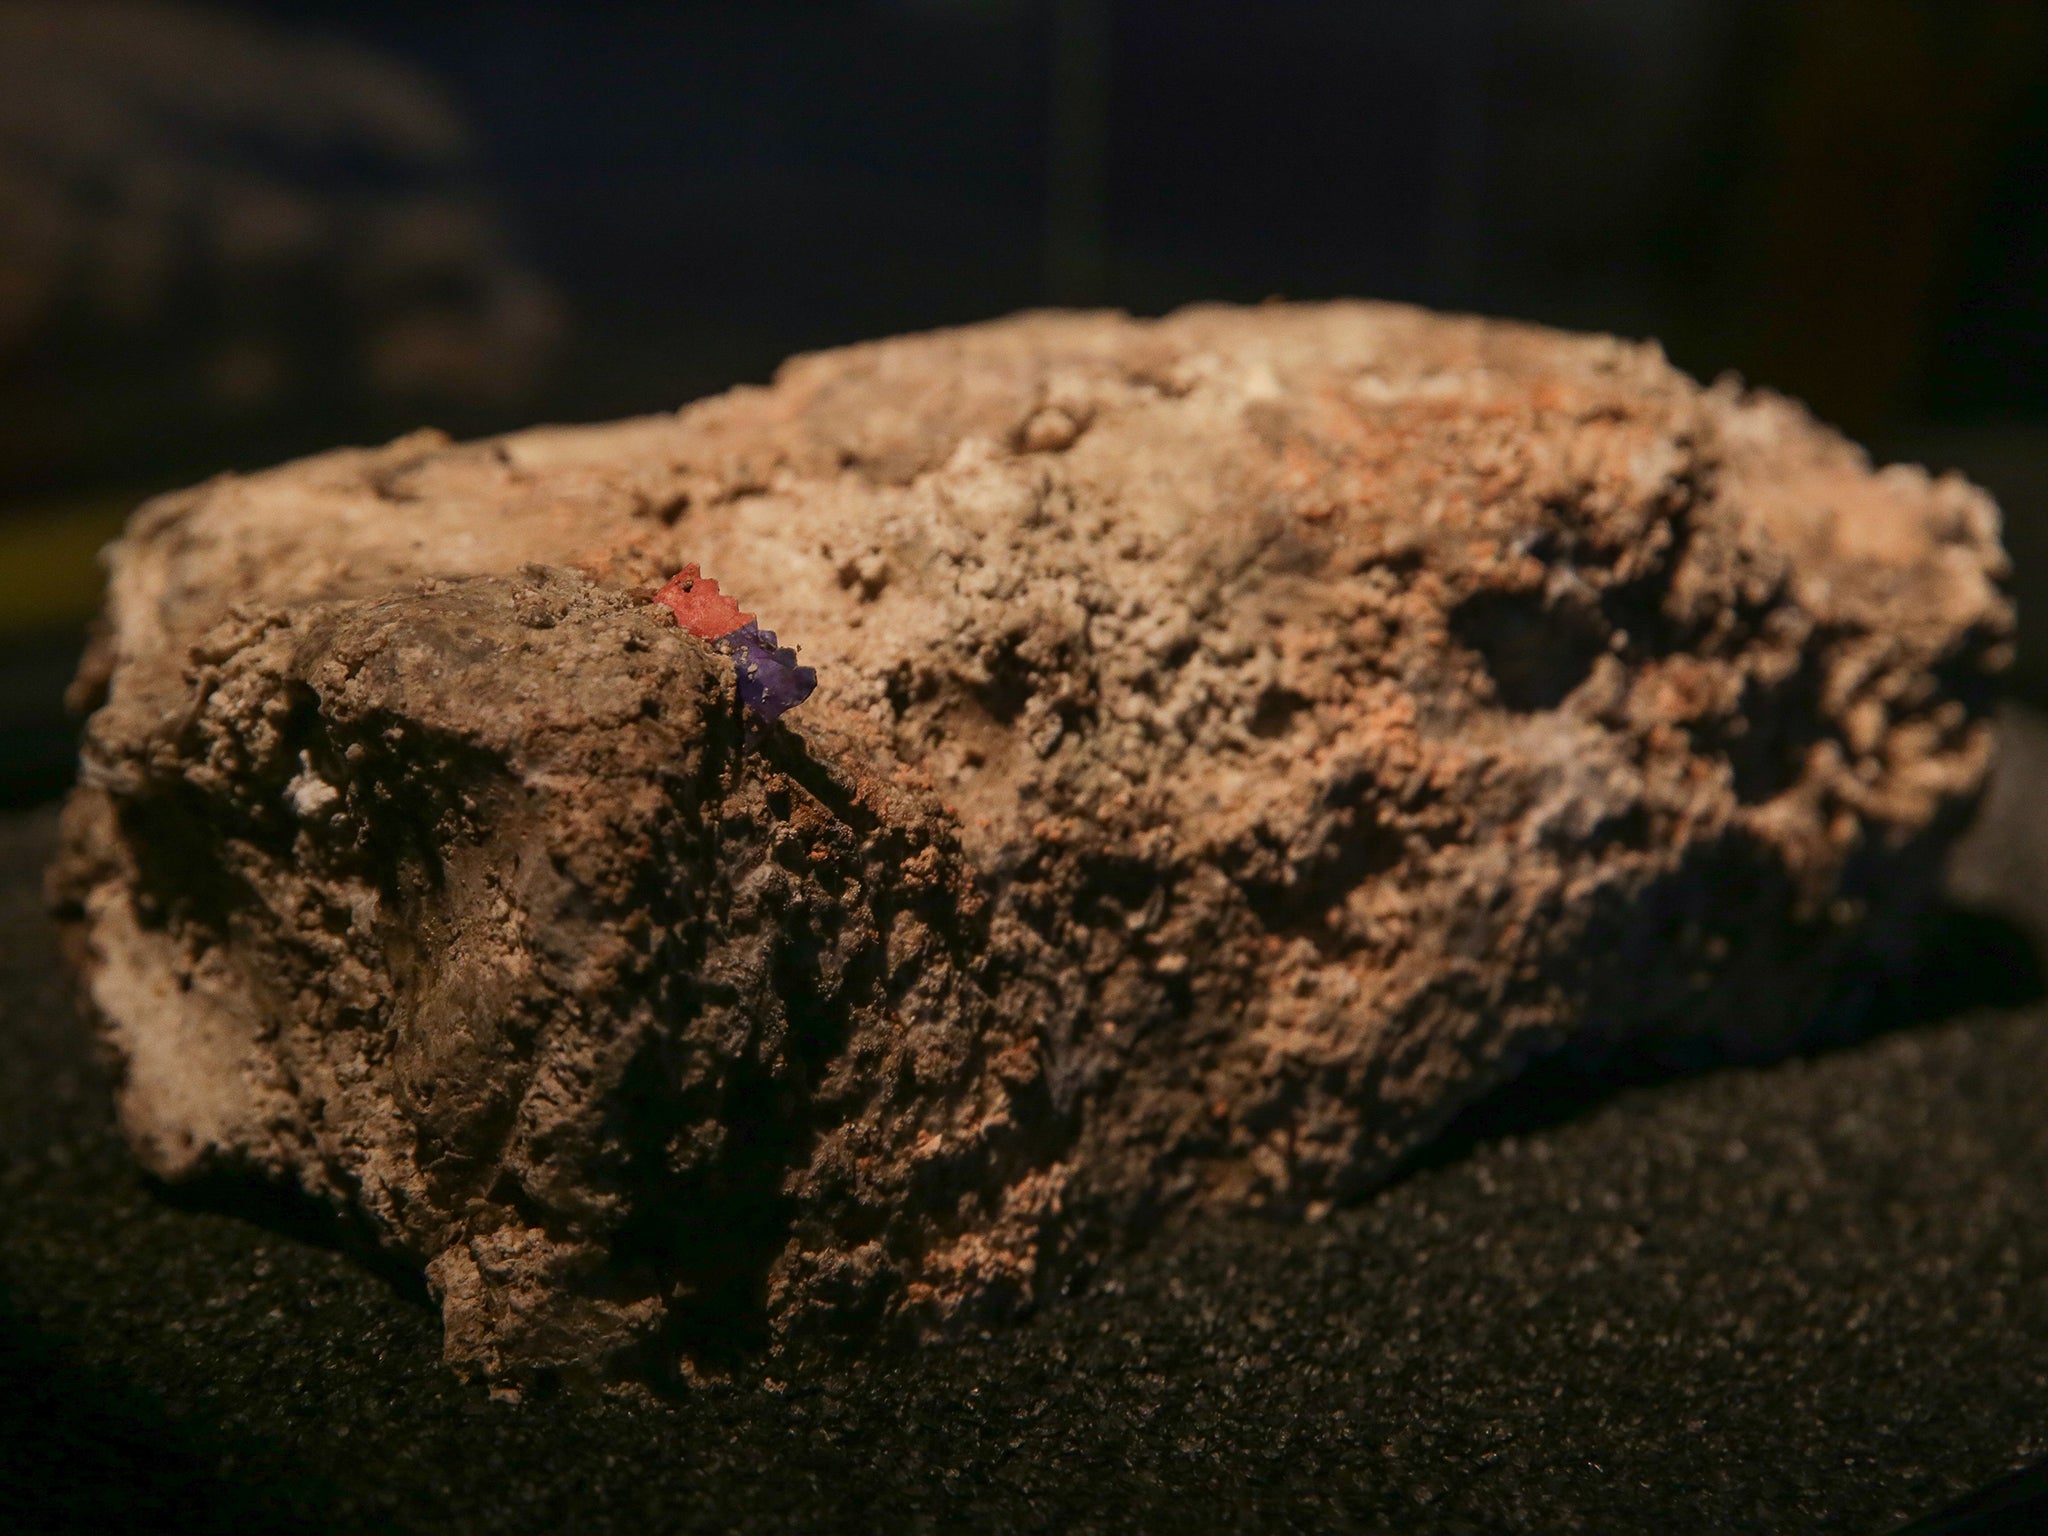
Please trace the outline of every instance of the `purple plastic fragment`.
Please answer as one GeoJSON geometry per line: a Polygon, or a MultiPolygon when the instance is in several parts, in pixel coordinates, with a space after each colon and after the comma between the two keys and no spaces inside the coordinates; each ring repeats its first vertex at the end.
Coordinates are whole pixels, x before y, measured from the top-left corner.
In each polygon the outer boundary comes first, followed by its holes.
{"type": "Polygon", "coordinates": [[[717,641],[733,655],[741,702],[764,722],[773,722],[784,712],[806,700],[816,687],[815,669],[798,665],[794,649],[778,648],[775,633],[762,630],[751,620],[717,641]]]}

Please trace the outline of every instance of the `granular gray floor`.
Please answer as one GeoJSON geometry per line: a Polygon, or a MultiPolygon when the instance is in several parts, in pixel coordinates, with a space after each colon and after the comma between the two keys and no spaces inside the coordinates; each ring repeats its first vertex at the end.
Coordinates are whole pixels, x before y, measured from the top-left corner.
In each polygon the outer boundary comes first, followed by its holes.
{"type": "MultiPolygon", "coordinates": [[[[1084,1293],[1007,1332],[858,1365],[820,1366],[654,1408],[572,1400],[493,1406],[439,1365],[437,1321],[416,1296],[315,1243],[152,1194],[132,1171],[60,982],[34,888],[53,822],[41,813],[0,823],[0,1530],[13,1531],[1216,1531],[1884,1531],[2048,1450],[2048,1011],[2037,1004],[1899,1028],[1816,1058],[1609,1090],[1547,1072],[1491,1106],[1409,1178],[1319,1226],[1211,1225],[1164,1235],[1084,1293]]],[[[2010,997],[2028,963],[1995,929],[1958,924],[1941,986],[2010,997]]]]}

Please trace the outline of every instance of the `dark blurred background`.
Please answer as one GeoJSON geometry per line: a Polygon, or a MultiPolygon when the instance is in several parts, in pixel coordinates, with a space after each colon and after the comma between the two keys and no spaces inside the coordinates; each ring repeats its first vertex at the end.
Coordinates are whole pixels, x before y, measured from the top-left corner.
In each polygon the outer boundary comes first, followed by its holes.
{"type": "MultiPolygon", "coordinates": [[[[2048,2],[1998,0],[873,0],[706,3],[0,0],[0,802],[58,794],[71,772],[73,732],[57,703],[97,593],[94,552],[142,496],[216,472],[432,423],[462,433],[654,410],[769,372],[789,352],[1052,303],[1107,304],[1150,315],[1192,300],[1368,295],[1659,338],[1682,367],[1783,388],[1887,456],[1964,469],[2000,495],[2023,600],[2048,572],[2048,2]]],[[[2018,691],[2047,700],[2048,643],[2022,644],[2018,691]]]]}

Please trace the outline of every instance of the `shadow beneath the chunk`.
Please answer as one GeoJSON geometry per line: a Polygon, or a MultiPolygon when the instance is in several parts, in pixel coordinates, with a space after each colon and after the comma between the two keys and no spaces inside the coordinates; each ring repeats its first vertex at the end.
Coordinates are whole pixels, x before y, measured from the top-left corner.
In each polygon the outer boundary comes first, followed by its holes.
{"type": "Polygon", "coordinates": [[[2048,1528],[2048,1461],[2038,1461],[1989,1484],[1936,1512],[1897,1530],[1892,1536],[2032,1536],[2048,1528]]]}
{"type": "Polygon", "coordinates": [[[293,1185],[267,1180],[241,1169],[215,1169],[176,1185],[144,1175],[152,1195],[164,1204],[184,1212],[214,1214],[240,1219],[307,1245],[343,1254],[379,1279],[404,1300],[439,1314],[419,1265],[381,1248],[366,1222],[337,1211],[293,1185]]]}
{"type": "MultiPolygon", "coordinates": [[[[1929,1025],[1970,1012],[2017,1010],[2048,998],[2048,976],[2038,944],[2024,928],[2001,915],[1945,901],[1928,913],[1912,963],[1872,989],[1872,1000],[1854,1016],[1839,1016],[1779,1056],[1816,1056],[1847,1048],[1894,1031],[1929,1025]]],[[[1709,1042],[1686,1049],[1668,1048],[1653,1056],[1621,1049],[1597,1061],[1588,1061],[1569,1047],[1532,1062],[1506,1084],[1460,1111],[1445,1129],[1400,1164],[1391,1182],[1458,1162],[1487,1142],[1549,1130],[1594,1112],[1625,1089],[1654,1085],[1729,1066],[1759,1064],[1757,1058],[1732,1059],[1709,1042]]]]}

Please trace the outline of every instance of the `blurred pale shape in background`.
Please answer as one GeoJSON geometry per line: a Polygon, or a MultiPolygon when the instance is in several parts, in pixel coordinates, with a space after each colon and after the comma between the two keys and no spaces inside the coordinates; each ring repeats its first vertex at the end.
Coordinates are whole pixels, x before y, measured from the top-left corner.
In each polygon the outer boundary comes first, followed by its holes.
{"type": "Polygon", "coordinates": [[[354,394],[431,404],[514,401],[535,386],[562,329],[558,306],[541,280],[513,255],[501,223],[474,178],[472,137],[448,100],[419,69],[350,43],[155,0],[17,0],[0,8],[0,477],[17,480],[154,415],[156,432],[204,411],[253,412],[354,394]],[[105,414],[84,421],[52,379],[91,387],[105,414]]]}

